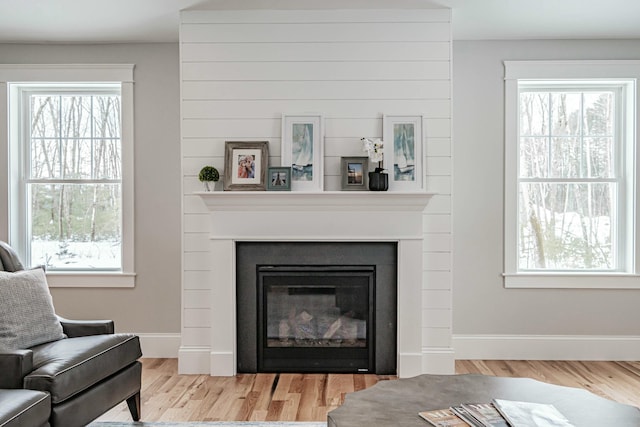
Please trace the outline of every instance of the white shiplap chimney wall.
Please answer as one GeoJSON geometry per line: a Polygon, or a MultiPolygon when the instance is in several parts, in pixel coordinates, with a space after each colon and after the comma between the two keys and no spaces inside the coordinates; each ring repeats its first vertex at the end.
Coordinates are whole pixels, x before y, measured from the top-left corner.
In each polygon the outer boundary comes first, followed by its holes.
{"type": "Polygon", "coordinates": [[[426,373],[453,373],[451,286],[452,233],[451,225],[451,13],[449,9],[417,8],[417,2],[376,1],[376,9],[361,8],[364,2],[343,1],[339,3],[344,9],[300,9],[191,10],[182,12],[180,30],[181,106],[181,141],[183,184],[183,256],[182,345],[180,351],[180,372],[185,373],[208,373],[210,368],[206,355],[211,347],[211,285],[221,286],[211,268],[209,211],[200,197],[193,193],[203,188],[196,175],[202,166],[212,164],[222,172],[225,140],[268,140],[271,166],[280,166],[281,114],[287,113],[317,112],[325,116],[325,190],[340,190],[340,156],[363,156],[360,137],[382,138],[382,114],[424,115],[426,191],[437,193],[428,204],[424,216],[422,307],[422,371],[426,373]]]}

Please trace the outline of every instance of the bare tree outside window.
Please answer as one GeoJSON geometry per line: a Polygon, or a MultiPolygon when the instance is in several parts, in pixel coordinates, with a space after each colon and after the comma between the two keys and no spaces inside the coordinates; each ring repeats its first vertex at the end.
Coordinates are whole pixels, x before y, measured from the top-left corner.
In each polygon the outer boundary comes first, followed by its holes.
{"type": "Polygon", "coordinates": [[[559,91],[530,89],[520,91],[519,104],[519,268],[525,270],[614,270],[617,265],[616,237],[615,233],[618,186],[615,175],[615,92],[606,90],[559,91]]]}
{"type": "Polygon", "coordinates": [[[29,163],[26,181],[30,209],[28,219],[30,233],[31,263],[47,265],[51,269],[121,269],[122,235],[121,162],[120,95],[112,90],[108,92],[59,92],[35,91],[28,94],[31,124],[27,147],[29,163]]]}

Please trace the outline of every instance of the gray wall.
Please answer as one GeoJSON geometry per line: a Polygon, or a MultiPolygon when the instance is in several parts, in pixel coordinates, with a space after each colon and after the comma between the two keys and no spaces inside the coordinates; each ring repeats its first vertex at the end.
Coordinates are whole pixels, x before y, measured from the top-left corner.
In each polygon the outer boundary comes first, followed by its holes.
{"type": "Polygon", "coordinates": [[[501,275],[503,268],[503,240],[504,82],[503,60],[602,59],[640,59],[640,40],[585,41],[456,41],[453,45],[453,100],[454,194],[453,212],[455,243],[453,273],[453,335],[499,334],[554,335],[640,335],[640,290],[586,290],[504,289],[501,275]]]}
{"type": "Polygon", "coordinates": [[[137,274],[136,287],[131,289],[71,288],[52,288],[54,303],[59,314],[69,318],[84,319],[108,318],[115,319],[117,331],[144,333],[180,333],[180,277],[181,261],[180,184],[179,103],[179,57],[177,44],[64,45],[0,44],[0,63],[38,63],[43,64],[66,63],[135,63],[134,77],[135,127],[135,270],[137,274]]]}
{"type": "MultiPolygon", "coordinates": [[[[455,170],[453,212],[455,243],[453,274],[453,334],[534,334],[639,335],[640,290],[544,290],[504,289],[500,275],[503,269],[503,89],[503,60],[544,59],[640,59],[640,40],[594,41],[455,41],[453,47],[453,66],[454,166],[455,170]]],[[[133,289],[52,289],[54,300],[60,314],[74,318],[114,318],[119,331],[180,333],[180,179],[179,114],[179,65],[177,44],[84,45],[0,45],[0,63],[135,63],[136,255],[137,286],[133,289]]]]}

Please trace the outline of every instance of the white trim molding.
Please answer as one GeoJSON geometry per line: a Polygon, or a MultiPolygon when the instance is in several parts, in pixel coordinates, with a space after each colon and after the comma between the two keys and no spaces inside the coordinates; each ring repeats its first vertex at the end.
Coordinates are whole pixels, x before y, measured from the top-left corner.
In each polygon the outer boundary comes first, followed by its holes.
{"type": "Polygon", "coordinates": [[[636,274],[614,273],[569,273],[565,274],[559,273],[519,273],[515,274],[503,274],[506,288],[515,288],[582,289],[640,289],[640,275],[636,274]]]}
{"type": "Polygon", "coordinates": [[[210,357],[211,351],[209,346],[187,346],[183,345],[179,348],[178,355],[178,370],[179,374],[197,374],[210,373],[211,368],[210,363],[210,357]]]}
{"type": "Polygon", "coordinates": [[[81,81],[88,82],[109,82],[134,83],[133,74],[135,64],[0,64],[0,81],[21,83],[26,82],[77,82],[81,81]]]}
{"type": "Polygon", "coordinates": [[[505,69],[505,80],[522,79],[587,79],[602,78],[606,79],[610,78],[614,79],[634,77],[633,73],[629,73],[629,69],[640,68],[640,60],[558,60],[540,61],[536,60],[534,61],[504,61],[505,69]]]}
{"type": "Polygon", "coordinates": [[[121,97],[122,189],[122,270],[117,272],[101,271],[63,272],[57,273],[49,272],[47,276],[50,287],[135,287],[135,275],[134,241],[135,236],[134,223],[134,136],[134,64],[0,64],[0,166],[0,201],[6,201],[0,209],[0,239],[8,241],[19,252],[25,252],[23,241],[16,218],[21,218],[17,208],[21,203],[16,196],[20,191],[15,183],[19,154],[10,150],[11,141],[17,138],[16,123],[9,120],[10,105],[18,93],[11,85],[61,84],[66,86],[67,83],[76,85],[104,83],[119,83],[121,97]]]}
{"type": "Polygon", "coordinates": [[[637,194],[640,184],[637,168],[640,163],[640,150],[637,150],[638,136],[636,125],[640,120],[640,112],[636,105],[639,98],[640,60],[553,60],[549,61],[504,61],[505,73],[505,117],[504,254],[504,287],[509,288],[589,289],[640,289],[640,251],[638,247],[640,240],[640,211],[637,207],[637,194]],[[562,87],[570,85],[572,81],[579,85],[608,85],[619,90],[619,110],[625,112],[617,126],[620,139],[617,143],[616,177],[619,189],[617,197],[615,224],[618,231],[613,240],[617,242],[617,262],[610,270],[571,270],[563,271],[538,269],[526,270],[519,267],[518,203],[519,197],[519,117],[518,108],[520,84],[523,80],[551,87],[556,84],[562,87]]]}
{"type": "Polygon", "coordinates": [[[436,194],[422,191],[406,192],[356,192],[334,191],[312,192],[294,191],[286,192],[244,191],[236,192],[195,192],[212,211],[235,211],[241,209],[249,210],[258,206],[261,211],[281,211],[284,203],[289,210],[314,212],[321,211],[359,212],[363,210],[369,211],[398,212],[423,212],[428,201],[436,194]]]}
{"type": "MultiPolygon", "coordinates": [[[[197,192],[210,212],[210,251],[202,267],[216,274],[215,284],[211,284],[210,316],[197,326],[210,328],[210,346],[192,346],[190,341],[180,349],[179,373],[207,373],[218,376],[234,376],[237,372],[235,265],[235,242],[262,240],[266,237],[279,236],[276,241],[329,241],[326,231],[331,230],[332,235],[339,235],[341,241],[369,241],[372,229],[383,241],[397,241],[398,296],[397,301],[397,375],[404,378],[421,374],[425,365],[429,373],[453,373],[453,351],[438,351],[437,358],[421,339],[422,327],[423,226],[423,213],[433,195],[425,192],[402,193],[398,192],[316,192],[197,192]],[[426,353],[422,349],[425,344],[428,349],[426,353]],[[216,325],[232,325],[226,328],[216,325]]],[[[183,335],[188,327],[183,326],[183,335]]]]}
{"type": "Polygon", "coordinates": [[[447,375],[455,372],[455,350],[449,347],[435,348],[431,348],[427,347],[422,349],[422,364],[421,373],[434,374],[442,374],[447,375]]]}
{"type": "Polygon", "coordinates": [[[453,344],[457,360],[560,360],[623,360],[636,361],[640,352],[640,336],[610,336],[588,335],[453,335],[453,344]]]}

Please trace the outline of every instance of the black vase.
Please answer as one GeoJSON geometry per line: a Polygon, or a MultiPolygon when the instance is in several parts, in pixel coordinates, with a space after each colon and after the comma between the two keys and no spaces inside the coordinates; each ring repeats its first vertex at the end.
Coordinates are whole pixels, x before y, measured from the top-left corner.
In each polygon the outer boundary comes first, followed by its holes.
{"type": "Polygon", "coordinates": [[[369,180],[369,190],[374,191],[388,191],[388,174],[383,172],[368,172],[369,180]]]}

